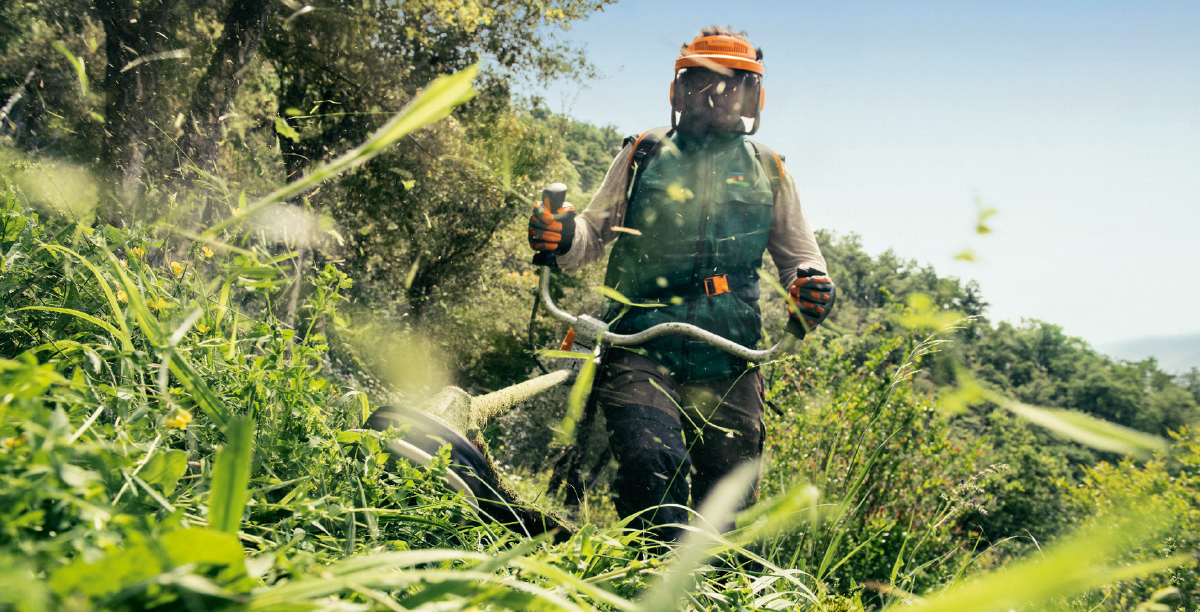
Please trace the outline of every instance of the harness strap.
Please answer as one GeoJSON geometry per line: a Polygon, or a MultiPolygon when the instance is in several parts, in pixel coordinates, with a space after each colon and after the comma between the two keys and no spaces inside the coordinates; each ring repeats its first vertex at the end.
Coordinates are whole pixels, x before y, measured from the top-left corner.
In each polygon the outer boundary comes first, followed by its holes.
{"type": "MultiPolygon", "coordinates": [[[[635,192],[637,183],[642,173],[641,171],[661,144],[661,138],[655,130],[649,130],[636,137],[630,136],[624,140],[623,147],[633,142],[633,149],[627,171],[628,173],[627,200],[631,198],[635,192]]],[[[667,132],[668,137],[672,132],[667,132]]]]}
{"type": "MultiPolygon", "coordinates": [[[[661,137],[656,130],[649,130],[637,136],[627,136],[623,142],[623,147],[633,143],[633,149],[627,171],[629,175],[626,197],[631,199],[636,190],[637,183],[646,165],[661,144],[661,137]]],[[[782,158],[771,149],[751,139],[749,143],[753,146],[757,160],[769,179],[773,198],[777,199],[780,192],[782,180],[782,158]]],[[[670,137],[673,132],[667,132],[665,136],[670,137]]]]}
{"type": "Polygon", "coordinates": [[[750,141],[755,151],[756,156],[760,165],[763,169],[769,179],[773,198],[777,199],[781,189],[782,173],[782,161],[779,155],[772,150],[761,144],[755,141],[750,141]]]}
{"type": "Polygon", "coordinates": [[[684,283],[653,290],[640,297],[655,299],[661,297],[679,297],[685,299],[692,299],[707,296],[711,297],[725,293],[736,291],[758,281],[758,273],[752,269],[744,269],[728,273],[709,277],[695,283],[684,283]]]}

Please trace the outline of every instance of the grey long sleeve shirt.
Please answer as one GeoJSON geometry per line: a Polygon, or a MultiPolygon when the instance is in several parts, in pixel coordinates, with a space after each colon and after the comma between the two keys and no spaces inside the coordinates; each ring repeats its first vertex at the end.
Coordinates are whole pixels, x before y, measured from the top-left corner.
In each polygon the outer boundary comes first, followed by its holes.
{"type": "MultiPolygon", "coordinates": [[[[570,250],[557,258],[558,265],[568,274],[573,274],[585,266],[604,257],[606,247],[620,236],[627,208],[628,169],[633,146],[628,144],[612,162],[599,189],[586,209],[576,219],[576,229],[570,250]]],[[[815,239],[812,228],[803,211],[792,175],[783,167],[780,189],[772,211],[772,218],[767,248],[779,271],[779,282],[785,289],[795,280],[797,268],[814,268],[828,273],[828,269],[815,239]]]]}

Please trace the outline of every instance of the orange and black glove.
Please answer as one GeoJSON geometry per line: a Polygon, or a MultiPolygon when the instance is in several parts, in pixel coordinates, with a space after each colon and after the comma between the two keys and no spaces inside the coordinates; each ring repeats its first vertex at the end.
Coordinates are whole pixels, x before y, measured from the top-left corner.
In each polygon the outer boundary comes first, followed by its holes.
{"type": "Polygon", "coordinates": [[[555,211],[551,212],[547,207],[547,199],[538,202],[528,224],[529,245],[533,250],[541,252],[554,252],[558,254],[564,254],[568,252],[571,246],[575,231],[575,209],[573,205],[565,202],[555,211]]]}
{"type": "Polygon", "coordinates": [[[789,289],[789,300],[788,309],[791,316],[786,330],[801,338],[821,324],[828,316],[836,300],[836,288],[825,272],[813,268],[797,270],[797,277],[789,289]]]}

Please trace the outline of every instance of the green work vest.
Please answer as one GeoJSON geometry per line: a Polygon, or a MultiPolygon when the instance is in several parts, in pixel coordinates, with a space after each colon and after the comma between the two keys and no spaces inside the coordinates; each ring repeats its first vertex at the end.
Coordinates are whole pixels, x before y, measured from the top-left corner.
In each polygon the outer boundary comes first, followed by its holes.
{"type": "MultiPolygon", "coordinates": [[[[624,226],[639,233],[622,233],[611,252],[605,282],[636,303],[663,303],[662,307],[634,308],[618,319],[623,306],[610,301],[605,320],[614,322],[610,330],[623,334],[634,333],[664,322],[687,322],[753,349],[762,337],[757,276],[731,292],[711,296],[703,294],[704,279],[723,274],[753,275],[761,265],[769,234],[774,202],[770,181],[756,155],[754,145],[741,135],[699,136],[677,133],[665,138],[640,170],[625,213],[624,226]]],[[[676,381],[683,383],[726,379],[738,376],[746,370],[747,362],[703,343],[678,336],[666,336],[642,345],[649,357],[665,367],[676,381]]]]}

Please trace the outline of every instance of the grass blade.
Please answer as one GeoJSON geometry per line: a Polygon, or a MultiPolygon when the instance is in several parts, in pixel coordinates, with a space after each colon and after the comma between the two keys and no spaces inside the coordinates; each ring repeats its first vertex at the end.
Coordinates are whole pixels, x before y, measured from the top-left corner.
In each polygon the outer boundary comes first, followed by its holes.
{"type": "Polygon", "coordinates": [[[653,612],[679,609],[678,603],[683,596],[695,587],[695,578],[693,573],[712,553],[713,546],[720,542],[717,530],[732,522],[739,506],[757,477],[760,467],[757,462],[746,462],[721,480],[702,506],[696,519],[696,529],[689,531],[676,555],[676,559],[670,571],[659,584],[649,591],[640,603],[643,610],[653,612]]]}
{"type": "Polygon", "coordinates": [[[215,461],[210,489],[209,506],[209,521],[211,529],[232,533],[237,533],[246,501],[253,446],[253,434],[254,424],[251,419],[242,417],[233,419],[226,430],[228,444],[218,453],[215,461]]]}
{"type": "Polygon", "coordinates": [[[107,331],[118,339],[122,339],[121,333],[116,327],[109,323],[92,315],[76,310],[58,307],[38,306],[30,306],[17,309],[13,312],[30,310],[37,311],[45,311],[71,315],[80,318],[96,325],[107,331]]]}
{"type": "Polygon", "coordinates": [[[116,295],[112,290],[107,281],[96,266],[73,250],[58,245],[50,244],[40,248],[54,252],[60,252],[75,258],[91,271],[103,293],[114,318],[120,330],[118,337],[121,341],[123,349],[127,351],[132,350],[131,335],[122,309],[116,295]]]}
{"type": "Polygon", "coordinates": [[[1162,438],[1090,416],[1080,412],[1031,406],[1007,398],[997,393],[989,393],[987,398],[1031,422],[1069,439],[1096,449],[1130,455],[1140,458],[1148,458],[1152,453],[1166,450],[1169,444],[1162,438]]]}
{"type": "Polygon", "coordinates": [[[901,604],[889,606],[887,610],[916,609],[926,612],[999,612],[1022,609],[1113,583],[1165,570],[1189,562],[1191,554],[1178,555],[1136,564],[1119,563],[1115,560],[1127,543],[1151,535],[1162,524],[1161,517],[1144,516],[1136,517],[1129,516],[1115,529],[1095,527],[1081,531],[1041,555],[1008,566],[1004,569],[963,586],[952,587],[941,594],[927,599],[924,605],[901,604]]]}

